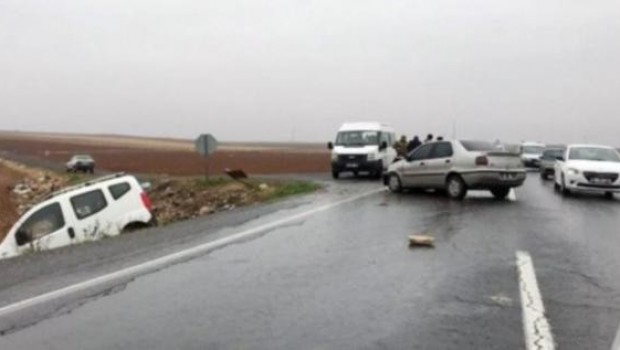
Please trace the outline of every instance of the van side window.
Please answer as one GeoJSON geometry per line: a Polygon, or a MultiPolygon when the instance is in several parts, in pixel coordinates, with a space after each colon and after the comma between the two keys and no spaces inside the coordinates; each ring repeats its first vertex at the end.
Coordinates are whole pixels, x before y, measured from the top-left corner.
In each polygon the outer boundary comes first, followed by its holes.
{"type": "Polygon", "coordinates": [[[38,210],[27,219],[17,231],[15,236],[17,245],[22,246],[59,230],[65,226],[65,222],[61,207],[59,203],[52,203],[38,210]]]}
{"type": "Polygon", "coordinates": [[[118,200],[128,192],[130,191],[131,187],[129,183],[124,182],[124,183],[117,184],[109,186],[109,190],[113,198],[113,199],[118,200]]]}
{"type": "Polygon", "coordinates": [[[81,220],[93,215],[99,212],[107,207],[107,202],[102,191],[100,190],[95,190],[89,192],[78,195],[71,198],[70,201],[75,212],[77,218],[81,220]]]}

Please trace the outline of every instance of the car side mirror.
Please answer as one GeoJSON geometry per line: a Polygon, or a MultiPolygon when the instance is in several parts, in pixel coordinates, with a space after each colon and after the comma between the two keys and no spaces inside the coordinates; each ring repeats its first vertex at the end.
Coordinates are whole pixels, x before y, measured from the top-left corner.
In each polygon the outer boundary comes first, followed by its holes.
{"type": "Polygon", "coordinates": [[[21,229],[20,229],[16,232],[15,236],[16,242],[18,246],[22,246],[30,242],[30,238],[28,234],[25,230],[21,229]]]}
{"type": "Polygon", "coordinates": [[[331,142],[330,141],[327,145],[327,146],[329,150],[333,150],[334,148],[334,144],[331,142]]]}
{"type": "Polygon", "coordinates": [[[382,141],[384,142],[381,142],[379,149],[380,150],[384,150],[388,148],[388,145],[386,141],[382,141]]]}

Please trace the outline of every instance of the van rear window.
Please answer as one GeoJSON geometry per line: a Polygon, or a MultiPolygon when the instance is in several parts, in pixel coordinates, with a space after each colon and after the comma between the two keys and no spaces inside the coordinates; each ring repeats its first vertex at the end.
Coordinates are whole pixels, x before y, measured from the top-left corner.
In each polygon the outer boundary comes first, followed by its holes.
{"type": "Polygon", "coordinates": [[[113,185],[108,188],[113,198],[113,199],[117,200],[124,196],[125,194],[129,192],[131,188],[130,184],[125,182],[126,183],[121,183],[113,185]]]}
{"type": "Polygon", "coordinates": [[[89,217],[101,211],[107,207],[107,202],[103,193],[101,190],[96,190],[88,192],[75,196],[70,199],[73,208],[77,218],[81,220],[89,217]]]}

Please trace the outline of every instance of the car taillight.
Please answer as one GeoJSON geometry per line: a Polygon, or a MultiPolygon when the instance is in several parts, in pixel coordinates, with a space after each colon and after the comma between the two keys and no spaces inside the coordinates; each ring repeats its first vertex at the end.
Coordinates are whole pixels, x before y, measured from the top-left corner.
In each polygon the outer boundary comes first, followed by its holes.
{"type": "Polygon", "coordinates": [[[489,165],[489,161],[487,157],[485,156],[480,156],[476,158],[475,161],[476,166],[487,166],[489,165]]]}
{"type": "Polygon", "coordinates": [[[142,202],[145,208],[149,211],[153,210],[152,209],[152,204],[150,199],[148,195],[144,192],[142,192],[141,195],[142,202]]]}

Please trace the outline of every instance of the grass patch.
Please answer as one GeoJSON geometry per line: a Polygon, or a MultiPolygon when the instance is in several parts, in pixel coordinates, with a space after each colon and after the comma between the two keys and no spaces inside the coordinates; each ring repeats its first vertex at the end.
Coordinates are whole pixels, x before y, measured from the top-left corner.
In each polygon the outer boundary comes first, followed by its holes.
{"type": "Polygon", "coordinates": [[[289,182],[285,182],[279,183],[275,185],[275,189],[272,193],[270,197],[271,200],[276,200],[292,196],[310,193],[315,192],[322,187],[318,184],[313,182],[301,181],[293,181],[289,182]]]}
{"type": "Polygon", "coordinates": [[[71,174],[67,176],[67,185],[70,186],[79,184],[85,182],[91,178],[87,175],[83,174],[71,173],[71,174]]]}
{"type": "Polygon", "coordinates": [[[206,178],[204,177],[197,179],[193,180],[192,185],[196,190],[203,190],[223,186],[229,184],[234,180],[221,177],[210,177],[206,178]]]}

